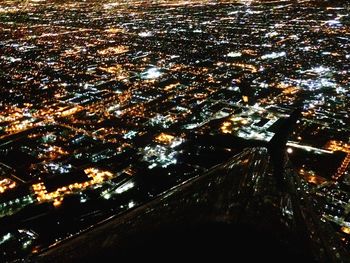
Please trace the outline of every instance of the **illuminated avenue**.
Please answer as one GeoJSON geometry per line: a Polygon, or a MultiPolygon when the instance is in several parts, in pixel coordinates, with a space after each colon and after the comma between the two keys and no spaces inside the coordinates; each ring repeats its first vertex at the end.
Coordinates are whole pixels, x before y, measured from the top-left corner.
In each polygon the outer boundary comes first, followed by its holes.
{"type": "Polygon", "coordinates": [[[222,143],[213,146],[202,143],[213,138],[237,137],[248,140],[269,141],[282,120],[296,108],[301,108],[303,115],[287,144],[289,157],[301,178],[308,182],[309,192],[321,220],[331,222],[345,246],[350,246],[350,144],[349,140],[350,76],[350,22],[349,5],[322,1],[176,1],[79,1],[29,0],[25,1],[6,0],[0,2],[0,222],[0,259],[7,261],[37,253],[51,245],[77,234],[112,215],[119,214],[148,201],[170,188],[190,178],[200,175],[215,165],[223,163],[243,149],[222,143]]]}

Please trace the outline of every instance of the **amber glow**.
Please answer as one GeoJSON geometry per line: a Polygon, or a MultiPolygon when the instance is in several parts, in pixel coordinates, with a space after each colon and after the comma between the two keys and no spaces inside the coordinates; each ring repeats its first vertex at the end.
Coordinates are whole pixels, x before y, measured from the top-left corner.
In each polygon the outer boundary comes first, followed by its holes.
{"type": "Polygon", "coordinates": [[[162,133],[158,135],[155,139],[157,142],[165,144],[170,144],[174,141],[175,137],[169,134],[163,133],[162,133]]]}
{"type": "Polygon", "coordinates": [[[16,182],[8,178],[3,178],[5,179],[0,179],[0,193],[4,193],[6,191],[10,189],[12,189],[16,187],[16,182]]]}
{"type": "Polygon", "coordinates": [[[302,177],[309,183],[317,185],[321,185],[321,184],[326,182],[327,180],[324,178],[315,174],[313,171],[307,171],[304,169],[300,169],[299,171],[299,175],[302,177]]]}
{"type": "Polygon", "coordinates": [[[244,103],[248,103],[249,99],[248,96],[244,96],[246,95],[242,96],[242,99],[244,103]]]}
{"type": "Polygon", "coordinates": [[[120,46],[112,47],[111,47],[98,51],[98,54],[103,55],[115,55],[125,53],[129,51],[129,48],[127,46],[119,45],[120,46]]]}
{"type": "Polygon", "coordinates": [[[100,184],[109,179],[113,178],[113,173],[106,171],[102,171],[96,168],[88,168],[84,170],[84,171],[91,180],[86,182],[78,183],[73,183],[56,189],[55,191],[48,193],[46,188],[43,182],[32,185],[32,188],[39,202],[49,201],[53,201],[53,206],[59,206],[62,202],[64,196],[69,194],[83,190],[90,186],[97,184],[100,184]]]}
{"type": "Polygon", "coordinates": [[[231,130],[232,126],[232,122],[229,122],[227,121],[223,123],[221,127],[221,129],[222,133],[226,134],[228,133],[232,133],[232,128],[231,130]]]}
{"type": "Polygon", "coordinates": [[[342,226],[341,229],[342,232],[346,234],[350,235],[350,228],[345,226],[342,226]]]}
{"type": "Polygon", "coordinates": [[[346,153],[347,154],[346,156],[339,167],[338,168],[336,172],[332,177],[333,180],[338,180],[347,170],[350,164],[350,144],[345,143],[340,141],[330,140],[325,147],[327,149],[333,151],[342,151],[346,153]]]}

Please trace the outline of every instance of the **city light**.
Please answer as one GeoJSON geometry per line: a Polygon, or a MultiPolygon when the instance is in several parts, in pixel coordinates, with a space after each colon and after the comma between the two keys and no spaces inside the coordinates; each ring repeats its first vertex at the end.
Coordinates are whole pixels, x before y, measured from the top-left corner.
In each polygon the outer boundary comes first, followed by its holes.
{"type": "MultiPolygon", "coordinates": [[[[240,204],[241,199],[251,207],[273,204],[271,211],[282,211],[280,218],[261,220],[275,222],[292,222],[299,208],[306,219],[323,221],[307,223],[305,236],[311,240],[310,247],[317,247],[325,240],[333,245],[337,239],[345,251],[350,251],[350,117],[350,65],[349,9],[346,1],[338,1],[186,0],[71,1],[35,0],[18,1],[2,0],[0,7],[0,223],[3,227],[0,239],[0,262],[36,261],[35,256],[45,255],[73,237],[86,233],[109,220],[139,209],[179,188],[184,190],[186,183],[216,169],[223,168],[220,179],[177,199],[179,208],[188,196],[195,195],[196,205],[186,208],[194,214],[197,206],[216,212],[200,202],[211,200],[212,187],[226,179],[232,168],[233,159],[248,151],[248,157],[234,163],[243,167],[231,170],[236,179],[222,188],[221,206],[234,201],[226,199],[241,193],[232,208],[240,204]],[[249,174],[243,179],[237,176],[247,164],[260,171],[249,174]],[[286,196],[277,178],[281,178],[294,187],[286,196]],[[333,237],[320,238],[316,227],[324,227],[333,237]],[[258,150],[267,148],[266,160],[254,159],[258,150]],[[295,125],[288,126],[293,113],[300,111],[301,115],[295,125]],[[275,168],[278,161],[287,167],[283,172],[275,168]],[[265,197],[275,190],[280,191],[276,198],[265,197]],[[295,200],[299,202],[297,208],[290,208],[295,200]],[[237,189],[233,182],[241,182],[237,189]],[[306,213],[311,208],[312,216],[306,213]]],[[[319,249],[329,254],[341,252],[333,246],[319,249]]],[[[232,217],[226,213],[222,218],[232,217]]]]}

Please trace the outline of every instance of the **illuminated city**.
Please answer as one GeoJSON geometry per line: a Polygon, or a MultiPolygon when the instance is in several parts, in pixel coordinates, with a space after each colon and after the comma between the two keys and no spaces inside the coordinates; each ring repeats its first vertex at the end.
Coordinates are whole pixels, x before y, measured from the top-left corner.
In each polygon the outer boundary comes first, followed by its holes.
{"type": "Polygon", "coordinates": [[[159,1],[125,0],[76,1],[64,0],[0,0],[0,262],[8,262],[37,257],[45,261],[55,249],[109,220],[136,211],[151,202],[164,198],[187,183],[226,169],[240,160],[243,166],[250,160],[258,167],[257,157],[268,155],[262,150],[249,154],[247,147],[266,146],[296,109],[300,109],[302,115],[296,123],[286,145],[290,165],[285,170],[296,175],[295,191],[302,201],[304,194],[310,201],[310,207],[324,232],[330,231],[336,245],[328,245],[330,250],[350,252],[350,6],[347,1],[303,0],[266,1],[262,0],[188,1],[164,0],[159,1]]]}

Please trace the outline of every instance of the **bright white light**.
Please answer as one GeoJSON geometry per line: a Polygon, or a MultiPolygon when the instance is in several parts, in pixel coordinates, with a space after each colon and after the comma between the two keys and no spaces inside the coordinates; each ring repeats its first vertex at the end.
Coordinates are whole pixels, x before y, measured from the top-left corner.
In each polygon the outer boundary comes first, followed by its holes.
{"type": "Polygon", "coordinates": [[[347,89],[346,89],[342,87],[337,87],[336,90],[337,93],[340,94],[342,93],[345,94],[347,93],[347,89]]]}
{"type": "Polygon", "coordinates": [[[147,32],[142,32],[138,34],[140,37],[149,37],[153,36],[153,33],[149,31],[145,31],[147,32]]]}
{"type": "Polygon", "coordinates": [[[150,165],[149,164],[148,168],[151,169],[155,168],[157,165],[158,164],[154,163],[150,165]]]}
{"type": "Polygon", "coordinates": [[[126,139],[131,139],[137,135],[137,132],[135,131],[130,131],[124,135],[123,138],[126,139]]]}
{"type": "Polygon", "coordinates": [[[31,243],[31,241],[29,240],[25,242],[24,242],[22,246],[25,250],[31,243]]]}
{"type": "Polygon", "coordinates": [[[331,26],[341,26],[342,25],[340,21],[338,20],[329,20],[325,22],[326,25],[331,26]]]}
{"type": "Polygon", "coordinates": [[[128,190],[134,187],[134,183],[132,182],[128,182],[124,184],[118,188],[117,188],[115,192],[118,194],[120,194],[127,191],[128,190]]]}
{"type": "Polygon", "coordinates": [[[282,51],[284,52],[273,52],[269,54],[264,54],[266,55],[261,56],[261,59],[265,60],[266,59],[273,59],[282,57],[286,56],[286,52],[282,51]]]}
{"type": "Polygon", "coordinates": [[[322,74],[326,73],[330,71],[330,68],[321,66],[317,67],[315,67],[310,70],[312,72],[314,72],[318,74],[322,74]]]}
{"type": "Polygon", "coordinates": [[[177,140],[179,141],[175,141],[171,144],[171,148],[174,148],[180,145],[182,142],[181,140],[177,140]]]}
{"type": "Polygon", "coordinates": [[[274,31],[272,32],[267,33],[266,32],[265,37],[267,37],[271,38],[279,35],[278,32],[274,31]]]}
{"type": "Polygon", "coordinates": [[[128,204],[128,207],[129,209],[135,206],[135,203],[132,201],[131,200],[128,204]]]}
{"type": "Polygon", "coordinates": [[[159,78],[162,74],[159,70],[158,68],[151,68],[149,69],[145,72],[141,74],[144,79],[154,79],[159,78]]]}
{"type": "Polygon", "coordinates": [[[0,244],[4,243],[5,242],[11,238],[11,233],[8,233],[1,238],[3,239],[0,239],[0,244]]]}
{"type": "Polygon", "coordinates": [[[228,15],[235,15],[239,13],[240,12],[236,10],[236,11],[229,12],[228,15]]]}
{"type": "Polygon", "coordinates": [[[227,57],[239,57],[243,54],[240,52],[231,52],[227,54],[227,57]]]}
{"type": "Polygon", "coordinates": [[[108,200],[111,196],[111,195],[112,194],[108,193],[103,196],[103,197],[108,200]]]}
{"type": "Polygon", "coordinates": [[[291,154],[292,152],[293,154],[293,149],[291,148],[287,148],[287,153],[291,154]]]}

